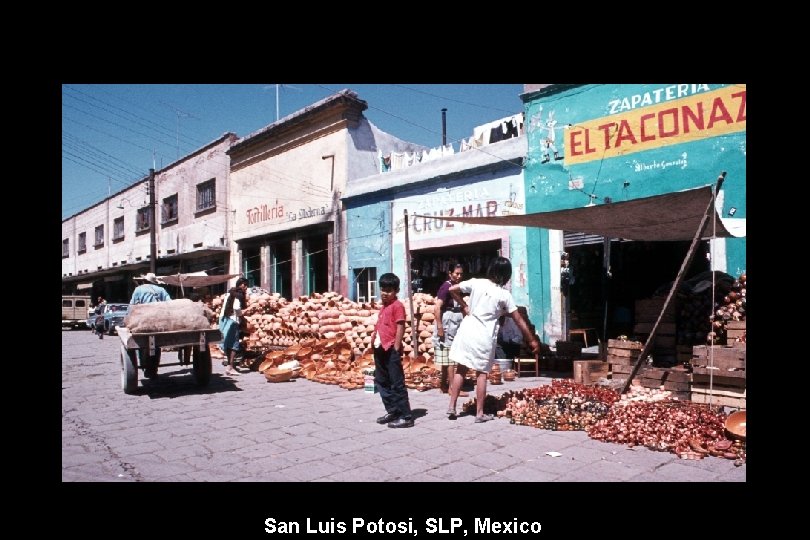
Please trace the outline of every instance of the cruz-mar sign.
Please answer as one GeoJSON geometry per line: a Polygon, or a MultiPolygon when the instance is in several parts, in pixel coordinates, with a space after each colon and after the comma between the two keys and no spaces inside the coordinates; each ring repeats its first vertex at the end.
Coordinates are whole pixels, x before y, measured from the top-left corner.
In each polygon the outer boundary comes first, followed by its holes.
{"type": "Polygon", "coordinates": [[[393,205],[393,218],[397,235],[404,235],[404,209],[409,213],[409,233],[411,240],[421,239],[445,238],[454,234],[467,233],[477,230],[491,230],[490,226],[456,223],[433,218],[430,216],[489,217],[525,213],[525,200],[522,175],[516,175],[504,178],[478,182],[467,185],[450,188],[441,188],[433,192],[397,199],[393,205]]]}

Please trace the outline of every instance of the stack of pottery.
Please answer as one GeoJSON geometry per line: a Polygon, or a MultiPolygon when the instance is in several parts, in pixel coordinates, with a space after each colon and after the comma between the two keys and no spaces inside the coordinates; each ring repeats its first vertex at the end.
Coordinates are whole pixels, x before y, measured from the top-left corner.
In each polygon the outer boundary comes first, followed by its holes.
{"type": "Polygon", "coordinates": [[[502,384],[501,371],[499,364],[494,363],[488,377],[489,384],[498,385],[502,384]]]}

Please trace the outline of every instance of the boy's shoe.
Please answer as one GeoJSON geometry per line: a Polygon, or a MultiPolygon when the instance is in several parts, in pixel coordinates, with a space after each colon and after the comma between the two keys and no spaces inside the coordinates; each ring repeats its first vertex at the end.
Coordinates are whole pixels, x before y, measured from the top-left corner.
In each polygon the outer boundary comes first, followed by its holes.
{"type": "Polygon", "coordinates": [[[379,424],[386,424],[393,421],[398,419],[399,415],[396,413],[388,413],[385,415],[377,418],[376,422],[379,424]]]}
{"type": "Polygon", "coordinates": [[[388,428],[408,428],[414,426],[414,422],[413,418],[406,418],[402,417],[392,422],[388,423],[388,428]]]}
{"type": "Polygon", "coordinates": [[[494,416],[490,414],[484,414],[481,416],[476,416],[475,421],[475,423],[482,423],[494,420],[494,416]]]}

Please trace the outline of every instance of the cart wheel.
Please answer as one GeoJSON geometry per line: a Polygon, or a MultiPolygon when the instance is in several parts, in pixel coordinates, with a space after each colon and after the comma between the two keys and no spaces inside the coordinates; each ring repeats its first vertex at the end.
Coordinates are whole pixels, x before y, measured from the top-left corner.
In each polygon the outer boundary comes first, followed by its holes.
{"type": "Polygon", "coordinates": [[[198,386],[206,386],[209,382],[212,369],[210,352],[206,350],[204,351],[200,350],[199,347],[194,347],[193,352],[193,372],[198,386]]]}
{"type": "Polygon", "coordinates": [[[121,349],[121,377],[122,387],[125,393],[130,394],[135,393],[138,384],[137,367],[137,357],[134,351],[127,350],[122,344],[121,349]]]}

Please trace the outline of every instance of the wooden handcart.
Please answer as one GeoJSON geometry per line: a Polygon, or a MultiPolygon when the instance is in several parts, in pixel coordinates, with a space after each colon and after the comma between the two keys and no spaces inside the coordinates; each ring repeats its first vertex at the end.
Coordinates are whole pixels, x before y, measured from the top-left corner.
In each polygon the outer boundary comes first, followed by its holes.
{"type": "MultiPolygon", "coordinates": [[[[139,367],[146,370],[151,367],[156,367],[160,357],[160,348],[165,347],[186,347],[192,350],[191,358],[192,370],[198,386],[206,386],[209,382],[212,368],[209,344],[218,342],[222,340],[220,329],[190,330],[142,333],[132,333],[125,327],[117,327],[118,335],[122,343],[120,351],[121,361],[121,381],[124,392],[132,395],[138,388],[138,371],[139,367]]],[[[161,367],[188,364],[187,360],[175,363],[161,364],[161,367]]]]}

